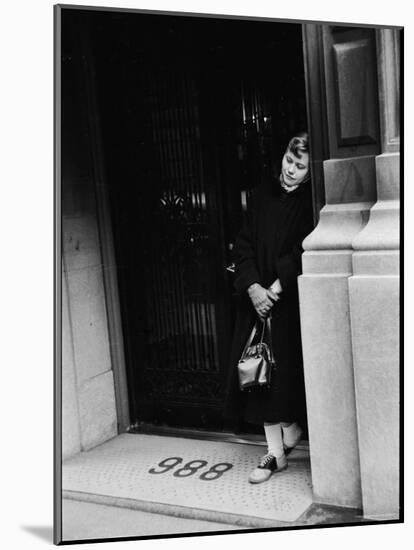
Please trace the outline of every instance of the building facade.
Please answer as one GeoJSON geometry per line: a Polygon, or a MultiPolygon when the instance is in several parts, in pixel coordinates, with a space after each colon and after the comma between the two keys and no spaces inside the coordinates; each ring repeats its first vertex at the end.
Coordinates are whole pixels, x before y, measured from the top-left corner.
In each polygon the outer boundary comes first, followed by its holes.
{"type": "MultiPolygon", "coordinates": [[[[399,423],[399,325],[400,71],[401,30],[307,24],[302,26],[303,69],[309,130],[311,138],[315,215],[315,230],[304,240],[303,273],[299,279],[301,319],[313,489],[316,502],[362,509],[366,518],[386,519],[399,517],[399,423]]],[[[104,159],[95,68],[86,43],[81,66],[69,66],[62,75],[62,86],[83,78],[84,88],[71,90],[71,105],[64,101],[62,113],[63,140],[62,183],[62,459],[90,449],[128,429],[135,419],[131,417],[131,377],[126,366],[125,327],[119,279],[122,268],[117,251],[110,192],[104,159]]]]}

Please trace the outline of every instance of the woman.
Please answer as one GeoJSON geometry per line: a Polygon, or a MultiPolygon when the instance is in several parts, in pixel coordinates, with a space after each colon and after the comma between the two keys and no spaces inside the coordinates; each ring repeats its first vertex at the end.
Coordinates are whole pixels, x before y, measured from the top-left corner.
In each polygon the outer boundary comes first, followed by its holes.
{"type": "Polygon", "coordinates": [[[284,154],[279,178],[270,185],[259,186],[253,193],[248,223],[240,233],[234,246],[235,274],[235,287],[238,294],[238,302],[234,337],[232,346],[226,415],[230,420],[239,422],[243,419],[252,424],[263,425],[269,450],[249,477],[250,483],[259,483],[266,480],[275,472],[280,472],[287,467],[287,455],[301,439],[302,431],[299,421],[303,424],[306,412],[301,345],[297,279],[301,271],[302,242],[313,227],[313,222],[309,162],[308,135],[304,131],[291,139],[284,154]],[[276,364],[269,389],[260,389],[249,392],[241,392],[238,385],[237,364],[247,339],[258,319],[264,319],[271,315],[271,337],[276,364]]]}

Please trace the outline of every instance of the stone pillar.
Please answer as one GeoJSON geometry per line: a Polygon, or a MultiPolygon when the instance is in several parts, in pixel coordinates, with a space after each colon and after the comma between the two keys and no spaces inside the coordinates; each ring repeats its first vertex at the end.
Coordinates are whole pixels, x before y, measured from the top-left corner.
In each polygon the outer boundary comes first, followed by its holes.
{"type": "Polygon", "coordinates": [[[399,515],[399,164],[399,30],[378,30],[378,51],[382,145],[383,153],[376,158],[377,186],[378,200],[371,210],[369,222],[361,233],[353,240],[353,275],[349,280],[350,307],[355,380],[363,509],[365,517],[383,519],[397,519],[399,515]]]}
{"type": "Polygon", "coordinates": [[[62,357],[63,407],[63,432],[64,456],[68,457],[79,450],[88,450],[118,434],[113,371],[111,357],[108,325],[107,300],[105,293],[102,254],[97,207],[96,180],[92,158],[90,132],[84,112],[84,94],[81,67],[82,54],[75,46],[63,57],[62,70],[63,89],[71,91],[62,103],[62,151],[61,174],[62,218],[62,254],[63,258],[62,279],[63,310],[62,329],[63,353],[62,357]]]}
{"type": "Polygon", "coordinates": [[[321,211],[319,224],[313,233],[304,241],[303,274],[299,279],[300,307],[311,462],[314,500],[322,503],[361,508],[360,472],[357,431],[348,287],[348,279],[352,274],[352,241],[366,223],[369,210],[373,203],[374,171],[374,158],[368,157],[362,159],[326,161],[324,165],[327,203],[321,211]],[[362,176],[364,183],[363,201],[355,201],[356,178],[362,176]],[[345,182],[351,183],[344,195],[345,182]],[[339,202],[343,196],[346,202],[339,202]]]}
{"type": "Polygon", "coordinates": [[[81,451],[79,407],[77,392],[77,385],[73,345],[73,337],[71,325],[68,298],[67,282],[64,270],[62,269],[62,371],[61,375],[62,393],[62,431],[61,435],[62,439],[62,458],[63,460],[81,451]]]}
{"type": "MultiPolygon", "coordinates": [[[[106,306],[97,228],[95,216],[82,213],[78,216],[63,215],[63,243],[64,265],[63,277],[67,282],[67,297],[70,325],[64,338],[71,338],[73,354],[75,390],[77,398],[79,415],[80,444],[81,450],[87,450],[117,435],[117,423],[113,374],[110,356],[106,306]]],[[[76,422],[65,424],[63,429],[72,432],[76,427],[76,422]]],[[[86,199],[87,193],[78,195],[86,199]]],[[[63,437],[70,437],[67,432],[63,437]]]]}
{"type": "Polygon", "coordinates": [[[312,478],[315,502],[358,508],[362,507],[360,468],[356,412],[348,280],[352,275],[353,241],[367,223],[370,210],[376,200],[375,159],[380,150],[375,43],[375,30],[333,26],[315,26],[311,43],[304,34],[308,102],[311,142],[317,144],[317,153],[312,149],[314,194],[324,185],[325,201],[317,227],[304,241],[303,274],[299,279],[301,322],[312,478]],[[318,66],[320,73],[317,79],[310,73],[308,67],[318,66]],[[319,135],[325,135],[328,143],[324,148],[319,135]],[[322,164],[319,157],[321,150],[326,158],[322,164]],[[319,96],[319,102],[309,100],[319,96]],[[314,169],[323,165],[323,171],[314,169]]]}

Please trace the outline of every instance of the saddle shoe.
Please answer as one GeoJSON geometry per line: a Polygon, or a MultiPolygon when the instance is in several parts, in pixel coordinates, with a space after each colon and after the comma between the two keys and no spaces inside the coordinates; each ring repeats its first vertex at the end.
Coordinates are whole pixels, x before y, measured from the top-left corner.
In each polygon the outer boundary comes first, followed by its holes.
{"type": "Polygon", "coordinates": [[[261,483],[269,479],[273,473],[280,472],[284,470],[288,467],[288,463],[285,455],[282,455],[282,457],[276,458],[273,454],[269,453],[262,457],[258,465],[250,474],[248,480],[251,483],[261,483]]]}

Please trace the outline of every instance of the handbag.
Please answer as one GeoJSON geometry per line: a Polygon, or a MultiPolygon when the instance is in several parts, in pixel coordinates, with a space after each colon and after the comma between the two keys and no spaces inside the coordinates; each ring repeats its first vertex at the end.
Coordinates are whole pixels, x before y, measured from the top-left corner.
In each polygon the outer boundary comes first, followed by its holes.
{"type": "Polygon", "coordinates": [[[237,366],[240,390],[244,391],[260,387],[266,387],[270,386],[272,370],[275,364],[271,342],[271,333],[270,318],[262,322],[260,341],[254,345],[251,345],[258,331],[259,320],[254,326],[248,339],[237,366]],[[267,329],[268,335],[268,344],[264,342],[265,329],[267,329]]]}

